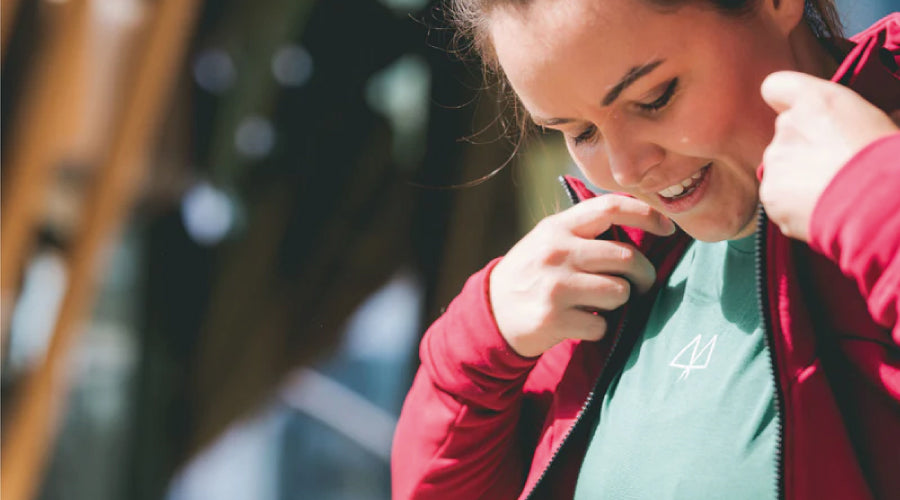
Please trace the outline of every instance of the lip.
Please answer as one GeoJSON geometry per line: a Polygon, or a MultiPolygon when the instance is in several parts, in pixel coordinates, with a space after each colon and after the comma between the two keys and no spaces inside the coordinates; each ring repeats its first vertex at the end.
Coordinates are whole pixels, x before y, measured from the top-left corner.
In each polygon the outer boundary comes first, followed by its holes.
{"type": "Polygon", "coordinates": [[[712,174],[712,161],[701,169],[703,176],[695,182],[696,187],[690,194],[684,197],[676,199],[667,199],[662,196],[657,194],[658,198],[666,211],[672,214],[686,212],[698,204],[704,196],[710,182],[710,178],[712,174]]]}

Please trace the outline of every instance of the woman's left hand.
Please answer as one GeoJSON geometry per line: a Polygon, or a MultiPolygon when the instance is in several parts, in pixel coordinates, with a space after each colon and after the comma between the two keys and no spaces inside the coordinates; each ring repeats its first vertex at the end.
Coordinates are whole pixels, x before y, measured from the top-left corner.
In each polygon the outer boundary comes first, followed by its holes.
{"type": "Polygon", "coordinates": [[[760,199],[770,219],[777,224],[784,234],[803,241],[809,241],[808,229],[811,217],[819,197],[839,170],[859,151],[878,138],[897,132],[898,128],[889,116],[851,90],[841,85],[801,73],[783,71],[770,74],[761,85],[762,98],[778,113],[774,137],[763,155],[764,172],[760,188],[760,199]]]}

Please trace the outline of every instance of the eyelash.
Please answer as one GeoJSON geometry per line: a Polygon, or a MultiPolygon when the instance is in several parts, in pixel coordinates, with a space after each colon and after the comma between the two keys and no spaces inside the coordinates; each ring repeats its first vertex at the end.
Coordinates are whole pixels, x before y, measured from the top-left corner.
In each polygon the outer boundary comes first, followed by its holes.
{"type": "Polygon", "coordinates": [[[677,89],[679,81],[678,78],[674,78],[669,83],[663,93],[655,100],[649,103],[637,103],[637,106],[642,110],[650,113],[654,113],[665,107],[669,102],[677,89]]]}
{"type": "MultiPolygon", "coordinates": [[[[677,90],[679,81],[678,78],[674,78],[669,83],[661,95],[656,99],[649,103],[636,103],[637,107],[643,111],[652,114],[658,112],[668,105],[671,99],[677,90]]],[[[594,136],[596,129],[595,125],[590,125],[582,132],[573,138],[573,143],[578,146],[589,140],[594,136]]]]}
{"type": "Polygon", "coordinates": [[[575,145],[579,145],[589,140],[593,137],[596,127],[592,125],[590,125],[582,132],[578,135],[572,138],[575,145]]]}

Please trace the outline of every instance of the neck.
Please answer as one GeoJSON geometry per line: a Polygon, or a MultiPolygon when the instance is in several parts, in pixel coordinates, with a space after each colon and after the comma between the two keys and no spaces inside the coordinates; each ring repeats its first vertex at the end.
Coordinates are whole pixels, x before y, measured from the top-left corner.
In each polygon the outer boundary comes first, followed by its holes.
{"type": "Polygon", "coordinates": [[[837,69],[839,64],[832,52],[827,49],[826,44],[815,36],[812,30],[805,22],[801,22],[799,26],[790,34],[789,42],[792,50],[797,70],[806,73],[825,79],[830,79],[837,69]]]}

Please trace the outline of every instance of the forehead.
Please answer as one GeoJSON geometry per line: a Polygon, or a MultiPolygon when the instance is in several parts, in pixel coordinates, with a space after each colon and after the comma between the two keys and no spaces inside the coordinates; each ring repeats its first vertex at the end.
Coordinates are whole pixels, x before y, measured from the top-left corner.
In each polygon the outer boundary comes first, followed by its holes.
{"type": "Polygon", "coordinates": [[[526,36],[518,43],[534,48],[556,46],[563,42],[558,35],[562,33],[576,33],[586,30],[596,30],[607,31],[625,21],[634,20],[638,22],[646,21],[648,14],[656,13],[642,0],[532,0],[520,2],[511,1],[499,2],[487,12],[491,36],[502,35],[512,32],[526,36]]]}
{"type": "Polygon", "coordinates": [[[589,0],[558,1],[549,0],[535,0],[518,4],[514,2],[501,3],[488,13],[490,37],[495,50],[503,64],[518,67],[544,62],[553,54],[567,49],[580,37],[589,33],[608,33],[626,10],[614,4],[631,4],[630,0],[593,1],[589,0]]]}
{"type": "Polygon", "coordinates": [[[660,59],[669,59],[673,52],[683,52],[690,41],[684,39],[693,35],[683,25],[692,24],[679,13],[664,13],[639,0],[566,0],[534,0],[525,7],[515,6],[497,7],[489,13],[488,29],[497,58],[513,88],[531,113],[546,116],[545,108],[560,108],[553,102],[564,98],[570,102],[589,88],[595,93],[585,98],[597,99],[596,92],[610,88],[632,67],[660,59]]]}

